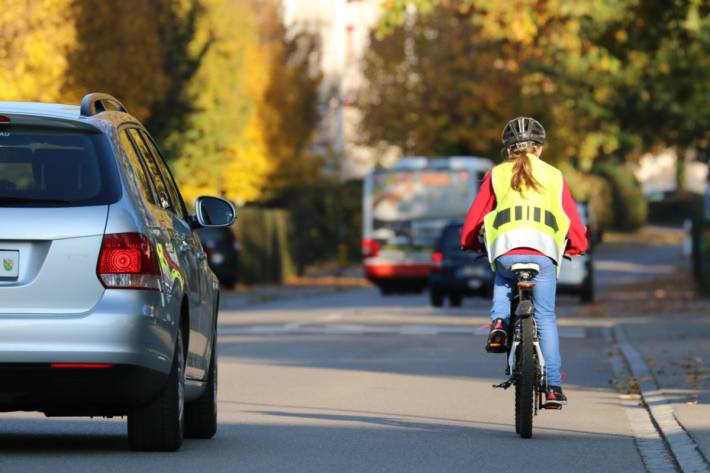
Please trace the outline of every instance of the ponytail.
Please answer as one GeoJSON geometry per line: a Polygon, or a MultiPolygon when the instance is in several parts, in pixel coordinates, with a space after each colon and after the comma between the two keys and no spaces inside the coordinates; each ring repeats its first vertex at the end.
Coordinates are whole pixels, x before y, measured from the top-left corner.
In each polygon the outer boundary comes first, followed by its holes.
{"type": "Polygon", "coordinates": [[[537,180],[533,175],[531,162],[526,152],[522,152],[512,154],[513,166],[513,170],[511,184],[512,189],[522,194],[525,189],[530,189],[538,193],[543,186],[537,180]]]}

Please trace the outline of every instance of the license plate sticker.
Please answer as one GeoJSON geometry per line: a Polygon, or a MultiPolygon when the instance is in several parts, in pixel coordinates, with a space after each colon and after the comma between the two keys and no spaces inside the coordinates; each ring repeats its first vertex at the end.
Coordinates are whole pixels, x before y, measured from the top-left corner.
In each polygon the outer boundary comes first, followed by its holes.
{"type": "Polygon", "coordinates": [[[0,278],[17,278],[19,273],[19,251],[14,251],[0,250],[0,278]]]}

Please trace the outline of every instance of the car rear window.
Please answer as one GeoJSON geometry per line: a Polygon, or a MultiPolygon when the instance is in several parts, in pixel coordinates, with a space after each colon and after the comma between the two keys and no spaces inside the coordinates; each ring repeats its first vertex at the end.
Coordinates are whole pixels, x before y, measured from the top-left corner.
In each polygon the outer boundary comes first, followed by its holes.
{"type": "Polygon", "coordinates": [[[100,133],[92,134],[70,130],[29,127],[14,127],[0,130],[0,206],[76,206],[110,204],[120,199],[120,188],[110,146],[106,137],[100,133]]]}
{"type": "Polygon", "coordinates": [[[455,226],[449,226],[445,228],[440,244],[441,250],[446,253],[451,253],[460,251],[460,238],[462,229],[462,225],[457,225],[455,226]]]}

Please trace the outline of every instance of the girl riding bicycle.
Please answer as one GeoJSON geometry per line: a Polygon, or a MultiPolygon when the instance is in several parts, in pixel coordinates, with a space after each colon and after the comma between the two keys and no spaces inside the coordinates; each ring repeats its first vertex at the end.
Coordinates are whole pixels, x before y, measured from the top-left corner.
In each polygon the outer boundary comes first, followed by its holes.
{"type": "Polygon", "coordinates": [[[484,179],[465,221],[461,237],[461,245],[464,250],[481,251],[480,232],[484,230],[488,256],[495,273],[495,278],[491,316],[492,322],[485,350],[495,353],[506,352],[512,292],[517,279],[510,267],[516,263],[537,263],[540,268],[533,291],[535,314],[543,355],[546,361],[548,386],[545,398],[545,407],[560,407],[568,401],[561,388],[561,361],[555,311],[555,300],[558,268],[564,256],[582,255],[587,249],[586,228],[582,223],[575,203],[560,171],[540,159],[546,136],[545,130],[539,122],[530,117],[518,117],[508,122],[503,131],[502,142],[508,157],[507,161],[495,167],[484,179]]]}

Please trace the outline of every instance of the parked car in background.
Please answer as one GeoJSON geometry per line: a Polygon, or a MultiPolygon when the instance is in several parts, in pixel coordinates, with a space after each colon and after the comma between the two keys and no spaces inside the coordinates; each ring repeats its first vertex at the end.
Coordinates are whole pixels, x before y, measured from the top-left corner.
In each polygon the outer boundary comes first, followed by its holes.
{"type": "Polygon", "coordinates": [[[227,226],[235,221],[234,205],[216,197],[199,197],[195,203],[196,215],[188,213],[172,175],[152,138],[138,120],[130,115],[119,101],[107,94],[88,94],[78,106],[51,104],[0,102],[0,289],[0,411],[40,411],[49,416],[127,416],[128,440],[133,449],[169,451],[180,447],[184,437],[211,438],[217,429],[217,396],[216,327],[219,287],[194,229],[227,226]]]}
{"type": "Polygon", "coordinates": [[[589,248],[586,254],[582,256],[575,256],[571,261],[567,260],[563,260],[558,280],[558,293],[574,294],[580,297],[581,302],[586,303],[590,303],[594,301],[595,293],[593,259],[594,248],[599,241],[600,237],[595,225],[587,203],[578,203],[578,210],[583,224],[587,226],[587,236],[589,240],[589,248]]]}
{"type": "Polygon", "coordinates": [[[226,227],[218,227],[214,228],[203,228],[197,229],[197,233],[204,249],[207,255],[207,261],[209,266],[218,278],[221,286],[230,289],[234,287],[238,280],[239,270],[238,272],[239,258],[241,247],[239,241],[230,228],[226,227]]]}
{"type": "Polygon", "coordinates": [[[463,223],[459,222],[453,222],[444,227],[436,243],[435,250],[432,256],[432,271],[429,277],[429,292],[431,305],[435,307],[441,307],[446,297],[453,308],[461,305],[463,297],[476,295],[486,297],[490,297],[492,293],[493,281],[493,273],[487,258],[478,253],[465,252],[460,249],[460,239],[463,223]]]}

